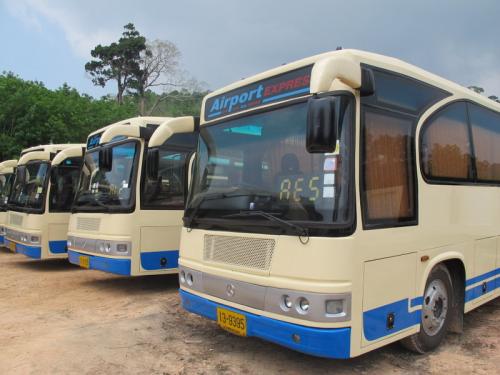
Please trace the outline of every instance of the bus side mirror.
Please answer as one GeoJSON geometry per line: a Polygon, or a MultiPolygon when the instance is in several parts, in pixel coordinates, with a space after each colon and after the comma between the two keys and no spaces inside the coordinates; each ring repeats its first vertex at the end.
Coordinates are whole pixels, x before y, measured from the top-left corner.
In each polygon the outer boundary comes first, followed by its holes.
{"type": "Polygon", "coordinates": [[[20,166],[19,165],[16,169],[16,178],[17,182],[21,183],[21,184],[25,183],[26,179],[26,169],[24,165],[20,166]]]}
{"type": "Polygon", "coordinates": [[[321,98],[315,97],[311,97],[308,101],[307,126],[306,131],[306,148],[309,153],[325,153],[332,152],[336,149],[337,133],[338,126],[336,122],[335,109],[335,105],[337,98],[334,96],[326,96],[321,98]]]}
{"type": "Polygon", "coordinates": [[[102,172],[107,172],[111,171],[112,167],[112,161],[113,157],[112,148],[108,147],[104,147],[99,150],[99,170],[104,171],[102,172]]]}
{"type": "Polygon", "coordinates": [[[159,149],[157,148],[150,148],[152,149],[148,149],[147,158],[147,166],[146,170],[147,176],[150,180],[156,180],[158,179],[159,165],[159,149]]]}

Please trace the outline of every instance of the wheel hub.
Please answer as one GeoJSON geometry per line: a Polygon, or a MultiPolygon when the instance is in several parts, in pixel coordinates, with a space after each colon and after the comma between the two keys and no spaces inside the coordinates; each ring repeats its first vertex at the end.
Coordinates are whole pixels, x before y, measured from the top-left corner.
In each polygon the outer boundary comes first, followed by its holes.
{"type": "Polygon", "coordinates": [[[440,332],[446,320],[448,308],[448,295],[447,290],[442,280],[436,279],[429,284],[424,295],[424,300],[422,308],[422,326],[426,334],[430,336],[434,336],[440,332]]]}

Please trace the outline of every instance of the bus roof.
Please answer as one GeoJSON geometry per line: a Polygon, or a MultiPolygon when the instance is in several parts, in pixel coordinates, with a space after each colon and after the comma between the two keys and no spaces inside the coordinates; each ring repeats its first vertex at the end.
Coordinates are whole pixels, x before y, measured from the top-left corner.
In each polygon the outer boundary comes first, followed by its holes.
{"type": "MultiPolygon", "coordinates": [[[[311,57],[306,58],[277,67],[231,84],[215,91],[205,96],[202,103],[201,118],[201,124],[211,121],[205,118],[205,107],[208,100],[245,86],[292,71],[309,66],[313,66],[311,77],[311,81],[315,80],[316,86],[326,87],[330,87],[332,83],[330,75],[323,69],[314,70],[314,66],[318,66],[318,62],[324,62],[328,60],[343,59],[358,67],[362,64],[370,65],[388,70],[414,78],[445,90],[449,92],[457,98],[469,99],[491,108],[500,111],[500,104],[456,83],[429,72],[425,70],[395,58],[373,53],[351,49],[346,49],[319,54],[311,57]]],[[[309,93],[315,93],[320,92],[311,87],[309,93]]],[[[238,111],[242,113],[250,111],[250,109],[238,111]]],[[[259,106],[260,108],[271,105],[271,104],[259,106]]],[[[219,118],[226,117],[227,115],[217,117],[219,118]]],[[[355,89],[360,87],[351,87],[355,89]]]]}
{"type": "Polygon", "coordinates": [[[47,145],[43,145],[31,147],[26,149],[22,151],[21,156],[18,162],[18,165],[23,165],[32,160],[50,160],[51,154],[56,154],[61,151],[69,148],[78,147],[85,147],[85,144],[51,144],[47,145]]]}
{"type": "Polygon", "coordinates": [[[49,144],[47,145],[43,145],[33,146],[22,150],[21,155],[22,156],[27,153],[35,151],[40,151],[47,152],[56,153],[67,148],[77,146],[82,146],[79,144],[49,144]]]}
{"type": "Polygon", "coordinates": [[[15,167],[17,166],[18,160],[14,159],[10,160],[7,160],[0,163],[0,174],[13,173],[15,167]]]}
{"type": "Polygon", "coordinates": [[[113,126],[118,125],[135,125],[145,127],[148,125],[159,125],[163,122],[170,118],[168,117],[146,116],[142,117],[138,116],[140,117],[135,117],[127,119],[122,120],[115,123],[110,124],[106,126],[96,130],[90,133],[88,137],[101,133],[107,129],[113,126]]]}

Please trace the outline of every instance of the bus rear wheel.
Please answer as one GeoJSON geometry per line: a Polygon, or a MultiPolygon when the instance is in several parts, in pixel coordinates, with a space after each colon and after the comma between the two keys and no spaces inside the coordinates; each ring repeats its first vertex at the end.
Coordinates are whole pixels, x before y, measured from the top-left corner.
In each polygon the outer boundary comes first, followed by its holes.
{"type": "Polygon", "coordinates": [[[415,352],[422,354],[433,350],[438,347],[446,334],[450,320],[453,296],[451,276],[446,266],[440,264],[433,268],[427,280],[422,305],[420,328],[419,332],[402,340],[401,343],[407,348],[415,352]]]}

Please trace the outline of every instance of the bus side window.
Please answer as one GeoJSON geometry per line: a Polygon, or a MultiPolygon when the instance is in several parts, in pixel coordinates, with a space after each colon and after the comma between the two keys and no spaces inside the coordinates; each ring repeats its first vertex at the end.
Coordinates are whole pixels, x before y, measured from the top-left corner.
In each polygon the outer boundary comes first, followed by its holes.
{"type": "Polygon", "coordinates": [[[158,169],[158,180],[151,180],[145,177],[144,187],[142,192],[143,204],[145,208],[180,209],[184,209],[185,189],[186,159],[190,152],[184,151],[174,151],[160,150],[160,157],[158,169]]]}
{"type": "Polygon", "coordinates": [[[363,138],[363,157],[362,167],[363,179],[364,221],[365,225],[389,226],[393,226],[406,222],[410,222],[416,220],[415,199],[415,181],[412,154],[412,144],[413,118],[387,111],[365,108],[362,134],[363,138]]]}
{"type": "Polygon", "coordinates": [[[427,180],[436,180],[441,182],[448,181],[472,181],[472,154],[468,128],[466,106],[464,102],[457,102],[445,107],[429,118],[423,126],[421,133],[421,160],[423,173],[427,180]]]}
{"type": "Polygon", "coordinates": [[[473,142],[475,155],[477,174],[477,180],[481,182],[489,182],[500,183],[500,114],[494,112],[473,104],[468,104],[471,123],[473,142]]]}

